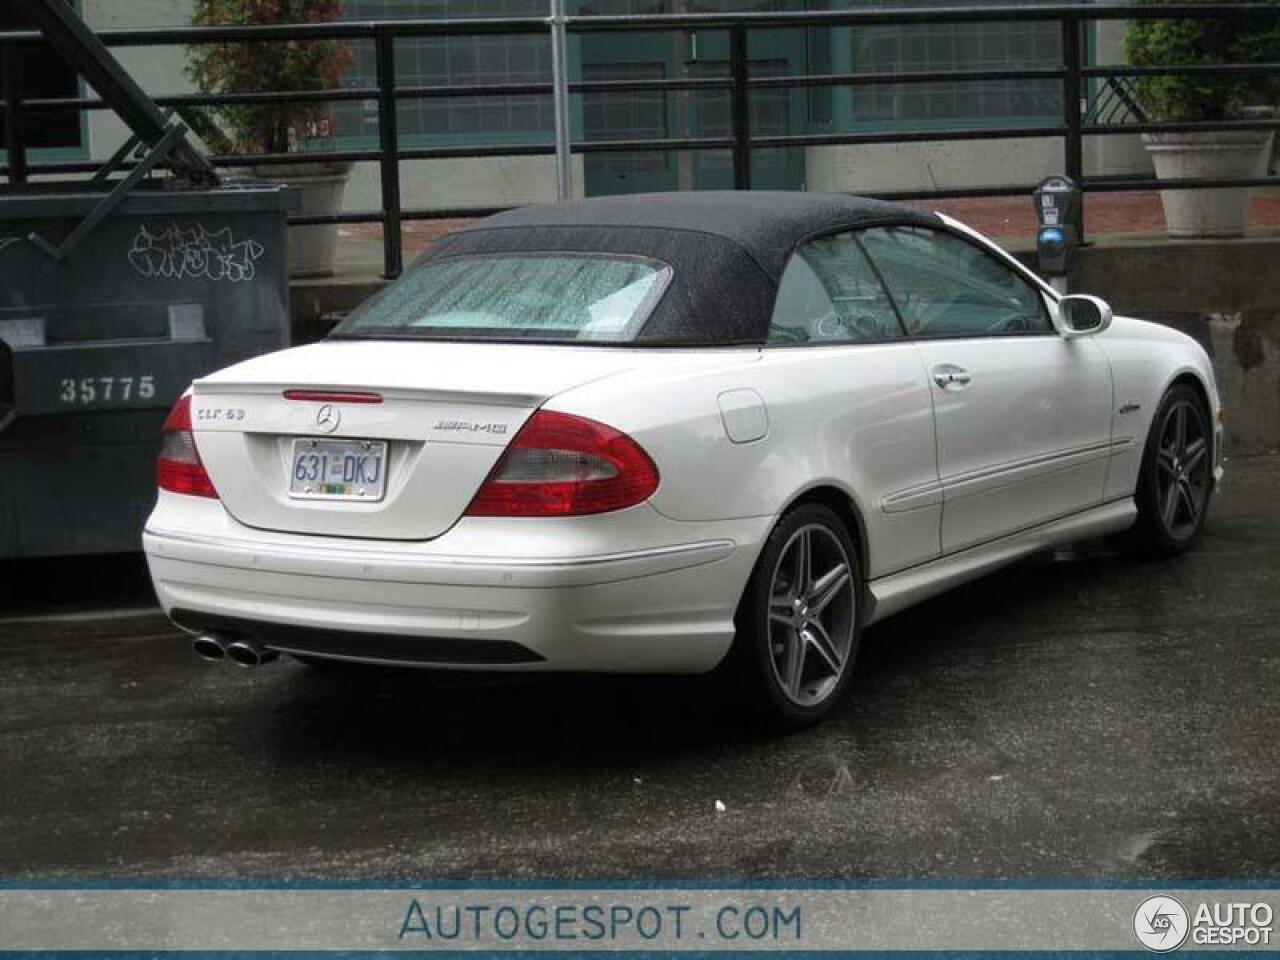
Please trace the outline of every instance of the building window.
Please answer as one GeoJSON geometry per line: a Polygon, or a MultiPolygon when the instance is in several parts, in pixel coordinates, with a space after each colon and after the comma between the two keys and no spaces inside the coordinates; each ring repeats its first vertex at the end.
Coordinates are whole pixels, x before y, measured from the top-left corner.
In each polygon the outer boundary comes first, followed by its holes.
{"type": "MultiPolygon", "coordinates": [[[[902,72],[1060,67],[1062,55],[1059,28],[1056,22],[1008,21],[989,23],[875,26],[851,30],[851,54],[855,72],[902,72]]],[[[865,86],[853,88],[853,119],[860,123],[900,122],[921,127],[962,125],[966,122],[981,125],[1000,119],[1061,117],[1061,82],[1054,80],[998,80],[865,86]]]]}
{"type": "MultiPolygon", "coordinates": [[[[807,72],[812,75],[827,75],[834,72],[832,56],[833,36],[831,28],[819,28],[806,29],[805,45],[807,72]]],[[[807,87],[807,95],[810,124],[828,126],[834,121],[833,88],[829,86],[807,87]]],[[[812,0],[807,5],[807,9],[818,11],[830,10],[831,6],[829,0],[812,0]]]]}
{"type": "MultiPolygon", "coordinates": [[[[583,99],[584,132],[588,141],[668,139],[669,134],[666,95],[663,91],[633,91],[625,92],[584,94],[583,99]]],[[[666,169],[668,161],[665,151],[650,150],[634,152],[613,152],[598,154],[594,159],[604,173],[622,180],[666,169]]],[[[665,63],[632,62],[584,64],[583,79],[587,81],[606,80],[659,80],[665,78],[665,63]]]]}
{"type": "MultiPolygon", "coordinates": [[[[23,46],[19,55],[18,84],[22,99],[79,97],[79,77],[51,47],[42,43],[34,46],[23,46]]],[[[83,146],[82,127],[79,113],[74,110],[27,112],[23,126],[23,141],[27,149],[69,149],[80,150],[83,146]]],[[[0,31],[24,31],[32,28],[14,11],[0,7],[0,31]]],[[[0,145],[7,134],[5,112],[0,110],[0,145]]]]}
{"type": "MultiPolygon", "coordinates": [[[[395,41],[397,83],[401,86],[447,86],[533,82],[548,83],[551,76],[550,38],[543,34],[529,35],[449,37],[412,37],[395,41]]],[[[472,138],[495,134],[500,138],[533,134],[549,136],[553,129],[553,107],[550,95],[514,96],[465,96],[403,100],[398,107],[398,122],[401,136],[438,136],[472,138]]],[[[371,19],[514,17],[546,16],[546,0],[346,0],[345,18],[362,20],[371,19]]],[[[376,137],[378,133],[377,106],[374,101],[337,103],[334,110],[340,136],[376,137]]],[[[354,43],[355,61],[346,78],[347,86],[375,86],[377,81],[376,58],[372,42],[354,43]]]]}
{"type": "MultiPolygon", "coordinates": [[[[818,28],[756,32],[752,39],[752,73],[757,75],[1039,68],[1061,66],[1061,41],[1058,23],[1011,20],[989,23],[818,28]]],[[[1058,120],[1061,116],[1061,82],[1053,79],[762,89],[752,90],[752,131],[757,135],[868,129],[947,129],[1058,120]]],[[[549,82],[552,73],[549,36],[542,34],[403,38],[396,41],[397,80],[402,87],[549,82]]],[[[455,143],[550,141],[554,127],[554,109],[550,94],[494,97],[462,96],[402,100],[398,106],[399,129],[405,138],[437,137],[455,143]]],[[[707,30],[689,41],[707,49],[681,65],[674,34],[586,34],[571,41],[571,79],[628,79],[723,75],[724,31],[707,30]]],[[[722,91],[685,94],[689,123],[673,120],[674,95],[636,91],[587,95],[575,100],[587,139],[656,138],[672,135],[714,136],[727,128],[728,94],[722,91]]],[[[845,9],[881,5],[882,0],[568,0],[569,13],[579,15],[845,9]]],[[[351,19],[502,17],[545,17],[548,0],[347,0],[345,16],[351,19]]],[[[370,140],[378,136],[377,104],[373,100],[334,105],[339,135],[370,140]]],[[[356,59],[345,81],[350,86],[376,86],[376,58],[371,40],[353,43],[356,59]]],[[[666,165],[668,156],[652,153],[612,155],[599,163],[634,175],[666,165]]],[[[1000,3],[1015,8],[1054,0],[964,0],[973,3],[1000,3]]]]}

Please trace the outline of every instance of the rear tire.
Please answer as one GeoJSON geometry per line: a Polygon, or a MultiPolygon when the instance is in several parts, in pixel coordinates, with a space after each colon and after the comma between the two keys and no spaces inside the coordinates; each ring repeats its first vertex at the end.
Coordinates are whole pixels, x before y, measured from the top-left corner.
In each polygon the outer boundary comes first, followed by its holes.
{"type": "Polygon", "coordinates": [[[737,632],[727,667],[754,718],[773,730],[796,730],[819,722],[833,711],[850,683],[861,634],[862,580],[857,551],[847,528],[833,511],[819,504],[805,504],[785,513],[767,539],[739,606],[736,620],[737,632]]]}
{"type": "Polygon", "coordinates": [[[1133,531],[1137,545],[1144,553],[1167,556],[1183,553],[1199,538],[1206,517],[1213,480],[1213,434],[1209,414],[1199,393],[1185,384],[1176,384],[1164,395],[1154,417],[1144,451],[1135,497],[1139,517],[1133,531]]]}

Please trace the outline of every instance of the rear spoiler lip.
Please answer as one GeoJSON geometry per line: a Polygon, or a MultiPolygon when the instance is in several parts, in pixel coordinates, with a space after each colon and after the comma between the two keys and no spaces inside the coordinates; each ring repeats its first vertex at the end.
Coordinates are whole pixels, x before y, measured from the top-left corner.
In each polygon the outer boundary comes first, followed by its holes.
{"type": "Polygon", "coordinates": [[[382,384],[270,382],[261,381],[240,382],[203,378],[192,382],[192,393],[198,397],[268,396],[284,401],[283,392],[301,390],[311,393],[332,393],[343,394],[376,392],[387,402],[402,401],[486,405],[532,409],[539,407],[554,395],[548,395],[407,387],[389,387],[382,384]]]}

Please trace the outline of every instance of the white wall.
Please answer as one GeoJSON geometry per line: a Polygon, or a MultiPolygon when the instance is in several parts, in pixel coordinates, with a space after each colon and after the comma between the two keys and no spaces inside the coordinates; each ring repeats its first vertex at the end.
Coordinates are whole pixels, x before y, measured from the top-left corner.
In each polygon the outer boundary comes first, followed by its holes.
{"type": "MultiPolygon", "coordinates": [[[[401,201],[404,208],[495,207],[554,201],[556,197],[556,176],[553,156],[518,156],[496,158],[401,161],[401,201]]],[[[380,170],[375,163],[356,164],[346,190],[343,206],[348,210],[368,210],[381,208],[380,170]]],[[[582,196],[583,178],[582,156],[574,155],[572,176],[575,196],[582,196]]]]}
{"type": "Polygon", "coordinates": [[[806,149],[806,180],[808,189],[818,191],[864,192],[905,191],[1033,183],[1049,175],[1063,172],[1063,153],[1060,139],[1009,139],[982,141],[954,141],[814,147],[806,149]]]}
{"type": "MultiPolygon", "coordinates": [[[[82,0],[81,14],[93,30],[190,26],[193,7],[191,0],[82,0]]],[[[113,47],[113,52],[135,80],[150,95],[176,95],[195,91],[183,72],[186,62],[184,47],[113,47]]],[[[105,160],[130,136],[130,130],[109,109],[90,112],[88,124],[89,145],[92,158],[105,160]]]]}
{"type": "MultiPolygon", "coordinates": [[[[1086,175],[1111,174],[1152,174],[1152,164],[1137,135],[1110,135],[1087,139],[1085,152],[1086,175]]],[[[1127,25],[1124,21],[1100,21],[1096,27],[1096,63],[1104,65],[1119,65],[1125,62],[1123,43],[1127,25]]]]}

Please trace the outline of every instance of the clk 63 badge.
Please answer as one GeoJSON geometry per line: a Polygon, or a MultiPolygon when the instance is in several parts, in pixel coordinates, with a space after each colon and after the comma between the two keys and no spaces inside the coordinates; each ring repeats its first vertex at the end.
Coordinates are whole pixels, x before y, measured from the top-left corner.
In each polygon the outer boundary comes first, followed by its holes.
{"type": "Polygon", "coordinates": [[[239,422],[244,420],[247,412],[242,408],[229,408],[203,407],[196,410],[196,421],[213,422],[239,422]]]}

